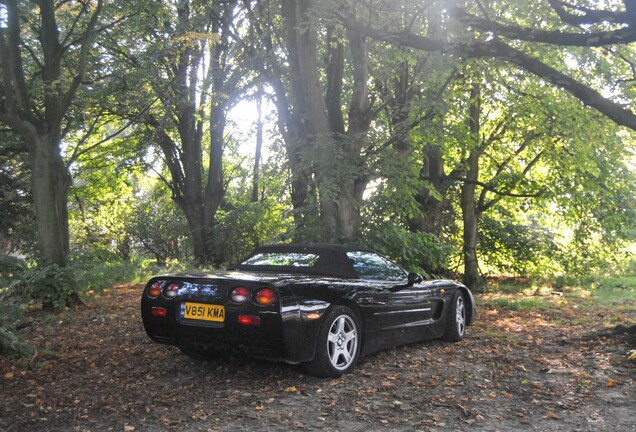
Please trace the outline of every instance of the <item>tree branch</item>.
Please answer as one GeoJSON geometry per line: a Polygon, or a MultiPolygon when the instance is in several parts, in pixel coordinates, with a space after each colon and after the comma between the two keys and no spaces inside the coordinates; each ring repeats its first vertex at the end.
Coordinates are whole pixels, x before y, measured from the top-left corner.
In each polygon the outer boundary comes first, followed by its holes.
{"type": "Polygon", "coordinates": [[[86,65],[89,52],[91,48],[90,44],[98,18],[101,13],[103,4],[103,0],[97,0],[97,5],[95,10],[92,15],[85,31],[81,38],[81,41],[79,64],[77,72],[70,85],[63,99],[60,116],[65,113],[75,97],[79,85],[84,81],[84,77],[86,73],[86,65]]]}
{"type": "Polygon", "coordinates": [[[636,30],[630,27],[625,27],[617,30],[589,33],[576,33],[557,31],[544,31],[511,25],[506,25],[502,24],[470,14],[463,9],[457,8],[453,10],[453,15],[463,23],[483,31],[492,32],[497,35],[516,40],[546,43],[554,45],[567,46],[596,47],[611,45],[625,45],[636,41],[636,30]]]}
{"type": "Polygon", "coordinates": [[[381,31],[357,22],[352,22],[351,17],[341,16],[347,25],[355,26],[370,37],[375,39],[430,52],[435,51],[468,58],[497,58],[516,65],[522,69],[532,73],[567,91],[587,105],[597,110],[618,124],[636,131],[636,114],[622,105],[605,98],[597,91],[581,83],[562,72],[523,52],[506,44],[502,41],[497,39],[466,44],[447,43],[407,32],[389,32],[381,31]]]}
{"type": "MultiPolygon", "coordinates": [[[[522,198],[532,198],[540,196],[542,192],[523,194],[525,193],[517,193],[498,190],[490,184],[486,183],[476,180],[469,180],[464,177],[454,176],[446,176],[443,180],[457,181],[465,183],[472,184],[479,186],[497,195],[509,197],[522,198]]],[[[422,180],[432,180],[432,178],[428,177],[423,177],[422,180]]]]}
{"type": "MultiPolygon", "coordinates": [[[[493,192],[499,196],[497,197],[488,202],[489,203],[484,204],[485,198],[485,193],[480,198],[480,211],[484,212],[488,210],[498,203],[504,196],[519,197],[536,197],[540,196],[542,192],[539,192],[535,194],[519,195],[513,195],[495,191],[493,189],[493,192]]],[[[541,158],[544,152],[545,151],[541,151],[526,166],[519,177],[519,180],[512,187],[516,187],[520,182],[528,173],[533,167],[541,158]]],[[[495,180],[496,176],[492,178],[495,180]]]]}
{"type": "Polygon", "coordinates": [[[1,105],[5,113],[14,117],[27,120],[34,124],[35,120],[29,106],[29,98],[24,71],[20,55],[20,17],[17,2],[10,1],[5,3],[8,18],[6,29],[0,29],[0,53],[3,63],[1,68],[2,72],[4,92],[3,91],[4,100],[1,105]]]}
{"type": "Polygon", "coordinates": [[[586,8],[582,6],[571,4],[561,0],[547,0],[552,8],[561,19],[564,22],[575,26],[590,25],[604,23],[620,23],[629,24],[634,22],[634,17],[630,17],[630,7],[633,9],[634,0],[625,0],[626,12],[616,12],[604,10],[597,10],[586,8]],[[567,9],[574,10],[582,14],[569,13],[567,9]]]}

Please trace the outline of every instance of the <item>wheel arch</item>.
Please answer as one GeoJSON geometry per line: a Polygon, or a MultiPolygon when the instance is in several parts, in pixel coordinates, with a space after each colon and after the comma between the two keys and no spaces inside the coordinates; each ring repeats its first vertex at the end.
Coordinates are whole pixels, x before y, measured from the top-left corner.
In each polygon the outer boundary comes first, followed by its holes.
{"type": "MultiPolygon", "coordinates": [[[[330,304],[325,309],[321,315],[320,321],[321,325],[327,313],[335,307],[341,306],[350,309],[354,313],[358,323],[360,327],[359,331],[362,335],[365,325],[362,318],[362,314],[359,305],[354,301],[350,299],[344,298],[331,298],[322,300],[330,304]]],[[[319,342],[314,339],[314,346],[319,342]]],[[[361,338],[363,345],[364,343],[364,338],[361,338]]]]}
{"type": "MultiPolygon", "coordinates": [[[[354,303],[346,302],[333,302],[325,311],[320,320],[320,331],[317,338],[314,341],[314,356],[311,360],[304,362],[304,366],[308,373],[322,377],[338,377],[352,370],[355,366],[362,355],[363,351],[362,345],[364,340],[361,328],[362,324],[359,314],[354,303]],[[336,320],[340,320],[343,315],[348,316],[347,320],[351,321],[356,329],[354,337],[357,341],[355,342],[356,346],[348,353],[352,356],[346,360],[347,364],[343,365],[343,369],[339,368],[333,361],[340,362],[340,354],[333,356],[327,353],[332,344],[335,351],[335,342],[327,336],[336,320]],[[319,346],[324,342],[324,347],[319,346]]],[[[340,341],[338,341],[339,350],[349,351],[348,342],[344,345],[340,345],[340,341]]]]}
{"type": "Polygon", "coordinates": [[[327,309],[337,306],[341,306],[349,308],[355,314],[362,331],[364,330],[364,323],[362,319],[362,314],[359,305],[354,301],[350,299],[342,298],[344,299],[339,299],[332,301],[330,307],[327,309]]]}
{"type": "Polygon", "coordinates": [[[458,289],[459,289],[463,296],[466,302],[468,307],[466,308],[467,316],[466,325],[469,326],[475,321],[476,317],[476,305],[474,296],[470,290],[464,285],[459,285],[458,289]]]}

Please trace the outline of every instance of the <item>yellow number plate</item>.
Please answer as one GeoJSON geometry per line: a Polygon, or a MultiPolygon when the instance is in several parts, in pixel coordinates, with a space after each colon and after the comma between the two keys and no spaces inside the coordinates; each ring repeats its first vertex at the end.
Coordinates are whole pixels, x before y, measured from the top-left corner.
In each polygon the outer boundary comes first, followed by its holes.
{"type": "Polygon", "coordinates": [[[210,321],[219,322],[224,322],[225,316],[225,310],[224,306],[189,302],[181,303],[180,317],[184,319],[189,319],[210,321]]]}

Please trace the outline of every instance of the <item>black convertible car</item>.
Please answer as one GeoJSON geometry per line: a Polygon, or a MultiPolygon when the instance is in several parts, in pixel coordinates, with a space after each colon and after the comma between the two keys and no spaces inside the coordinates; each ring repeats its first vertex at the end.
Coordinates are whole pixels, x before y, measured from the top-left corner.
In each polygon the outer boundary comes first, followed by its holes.
{"type": "Polygon", "coordinates": [[[449,280],[424,281],[420,275],[405,272],[401,267],[372,251],[336,245],[291,244],[259,247],[244,261],[230,270],[216,273],[186,273],[153,277],[146,286],[141,298],[141,311],[146,333],[156,342],[177,346],[185,353],[196,358],[204,358],[223,350],[237,350],[250,356],[292,363],[303,363],[309,373],[319,376],[336,377],[348,372],[355,366],[359,356],[393,346],[434,338],[457,342],[464,337],[466,328],[475,318],[475,300],[469,288],[449,280]]]}

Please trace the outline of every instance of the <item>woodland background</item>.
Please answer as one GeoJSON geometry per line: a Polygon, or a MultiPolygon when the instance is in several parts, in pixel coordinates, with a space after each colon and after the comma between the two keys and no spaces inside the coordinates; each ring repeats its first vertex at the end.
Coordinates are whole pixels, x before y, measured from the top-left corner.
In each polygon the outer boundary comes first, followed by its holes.
{"type": "Polygon", "coordinates": [[[487,291],[486,275],[550,277],[562,282],[578,277],[633,276],[636,272],[636,169],[636,0],[545,0],[541,1],[317,0],[170,0],[62,0],[0,1],[0,243],[3,253],[0,259],[0,340],[3,351],[29,351],[18,332],[25,308],[63,309],[117,282],[141,280],[153,272],[188,266],[219,268],[236,261],[258,244],[295,241],[358,243],[378,250],[410,269],[431,276],[456,275],[477,292],[487,291]]]}

